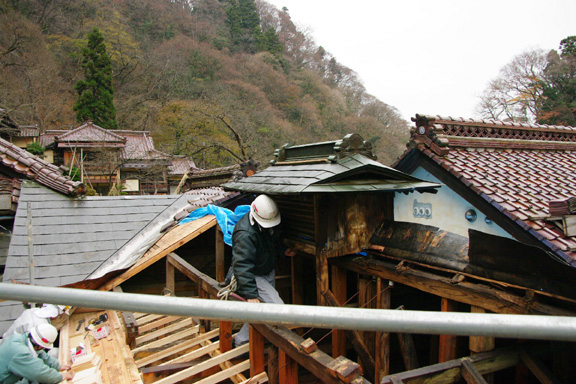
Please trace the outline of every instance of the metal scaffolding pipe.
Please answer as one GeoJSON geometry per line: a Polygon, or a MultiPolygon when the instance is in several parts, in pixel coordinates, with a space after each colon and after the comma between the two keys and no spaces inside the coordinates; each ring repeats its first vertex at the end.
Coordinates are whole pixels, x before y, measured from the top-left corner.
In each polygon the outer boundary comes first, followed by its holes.
{"type": "Polygon", "coordinates": [[[276,325],[323,328],[328,329],[347,329],[403,333],[492,336],[496,337],[572,341],[576,341],[576,317],[529,315],[482,314],[477,313],[383,310],[340,307],[331,307],[253,303],[138,294],[122,293],[4,283],[0,283],[0,298],[8,300],[49,303],[79,307],[193,317],[203,319],[248,322],[276,325]]]}

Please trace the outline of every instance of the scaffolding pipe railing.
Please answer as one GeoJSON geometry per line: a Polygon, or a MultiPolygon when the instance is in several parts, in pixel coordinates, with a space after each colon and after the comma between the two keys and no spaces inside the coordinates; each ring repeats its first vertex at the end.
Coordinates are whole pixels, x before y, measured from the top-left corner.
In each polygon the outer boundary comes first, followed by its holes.
{"type": "Polygon", "coordinates": [[[78,307],[192,317],[201,319],[246,322],[274,325],[402,333],[460,335],[568,341],[576,341],[576,317],[559,316],[487,314],[475,313],[372,309],[255,303],[111,292],[5,283],[0,283],[0,299],[27,302],[48,303],[78,307]]]}

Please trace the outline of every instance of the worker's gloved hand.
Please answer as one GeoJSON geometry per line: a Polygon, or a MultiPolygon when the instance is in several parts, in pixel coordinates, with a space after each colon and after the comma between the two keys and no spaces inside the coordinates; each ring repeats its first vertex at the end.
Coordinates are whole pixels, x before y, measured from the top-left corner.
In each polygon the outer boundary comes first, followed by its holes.
{"type": "Polygon", "coordinates": [[[74,371],[70,370],[69,370],[62,372],[63,380],[72,380],[74,377],[74,371]]]}
{"type": "Polygon", "coordinates": [[[251,298],[253,299],[248,299],[245,301],[252,303],[260,303],[261,301],[257,298],[251,298]]]}

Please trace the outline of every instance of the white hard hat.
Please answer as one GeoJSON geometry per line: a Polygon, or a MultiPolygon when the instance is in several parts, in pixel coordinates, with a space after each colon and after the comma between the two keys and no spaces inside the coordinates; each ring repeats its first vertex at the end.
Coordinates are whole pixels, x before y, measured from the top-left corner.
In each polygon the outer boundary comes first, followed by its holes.
{"type": "Polygon", "coordinates": [[[40,346],[47,349],[53,349],[53,344],[56,339],[58,335],[58,332],[56,328],[50,324],[40,324],[30,330],[30,334],[35,343],[40,346]]]}
{"type": "Polygon", "coordinates": [[[281,216],[277,204],[269,196],[265,195],[259,195],[252,203],[250,209],[250,217],[252,225],[254,220],[257,222],[264,228],[268,228],[273,227],[281,223],[281,216]]]}

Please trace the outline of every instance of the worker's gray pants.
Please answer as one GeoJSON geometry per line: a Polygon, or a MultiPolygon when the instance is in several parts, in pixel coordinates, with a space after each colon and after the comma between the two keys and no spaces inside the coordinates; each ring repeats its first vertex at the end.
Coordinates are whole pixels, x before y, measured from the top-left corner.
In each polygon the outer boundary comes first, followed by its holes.
{"type": "MultiPolygon", "coordinates": [[[[267,303],[285,304],[284,303],[275,288],[275,272],[274,270],[267,275],[261,276],[255,276],[255,280],[257,287],[260,301],[267,303]]],[[[249,340],[249,324],[246,322],[234,338],[234,345],[239,346],[248,342],[249,340]]]]}

